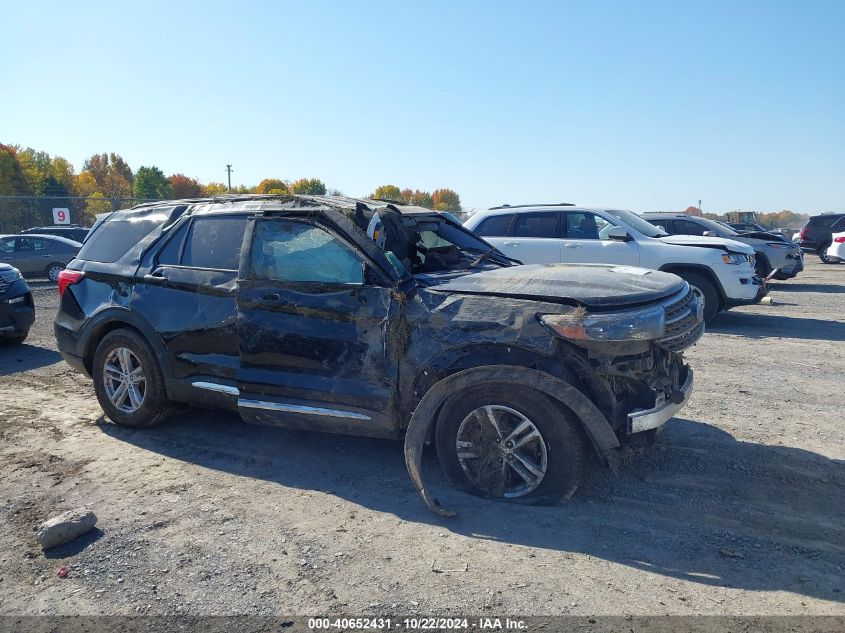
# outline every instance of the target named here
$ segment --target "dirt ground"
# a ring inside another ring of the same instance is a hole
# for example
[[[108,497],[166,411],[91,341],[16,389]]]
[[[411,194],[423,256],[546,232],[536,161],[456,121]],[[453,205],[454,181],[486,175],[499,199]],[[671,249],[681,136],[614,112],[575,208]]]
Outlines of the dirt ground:
[[[35,289],[38,322],[26,345],[0,348],[0,614],[456,614],[743,614],[845,614],[845,265],[824,266],[808,255],[808,269],[795,280],[774,285],[775,304],[740,308],[722,315],[688,356],[696,372],[696,392],[680,418],[671,421],[654,448],[630,459],[616,476],[594,466],[589,481],[566,506],[533,508],[486,501],[448,489],[432,455],[427,460],[428,477],[443,504],[460,512],[455,519],[441,519],[426,511],[407,477],[400,443],[246,426],[234,415],[190,410],[160,428],[136,432],[104,422],[89,381],[65,366],[55,349],[51,330],[57,292],[48,286]],[[96,531],[45,556],[35,541],[35,526],[53,514],[85,504],[100,518]],[[70,566],[67,578],[56,577],[63,564]]]

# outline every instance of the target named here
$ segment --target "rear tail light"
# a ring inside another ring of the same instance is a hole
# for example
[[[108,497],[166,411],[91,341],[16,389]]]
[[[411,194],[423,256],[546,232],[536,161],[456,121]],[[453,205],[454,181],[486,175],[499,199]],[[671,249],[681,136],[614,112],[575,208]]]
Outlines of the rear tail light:
[[[58,276],[58,289],[59,297],[61,297],[66,289],[68,287],[81,281],[84,275],[82,272],[69,270],[62,270]]]
[[[833,241],[837,243],[845,243],[845,236],[841,236],[839,237],[835,237]]]
[[[802,227],[799,233],[799,239],[802,240],[806,240],[806,227]]]

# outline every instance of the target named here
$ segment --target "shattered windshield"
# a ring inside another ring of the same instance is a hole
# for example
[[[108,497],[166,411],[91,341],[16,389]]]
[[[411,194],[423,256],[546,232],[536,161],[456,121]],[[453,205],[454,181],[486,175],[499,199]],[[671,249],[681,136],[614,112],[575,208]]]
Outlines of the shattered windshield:
[[[466,270],[487,264],[499,266],[511,266],[510,261],[496,249],[473,234],[443,219],[433,218],[415,219],[409,230],[409,253],[410,267],[413,274]]]

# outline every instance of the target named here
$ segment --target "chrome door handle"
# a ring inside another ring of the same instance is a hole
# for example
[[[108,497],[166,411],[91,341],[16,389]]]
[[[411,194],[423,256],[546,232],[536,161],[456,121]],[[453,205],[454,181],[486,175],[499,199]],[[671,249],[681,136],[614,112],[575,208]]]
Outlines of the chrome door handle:
[[[519,246],[519,242],[504,242],[504,246]]]
[[[580,246],[581,245],[568,243],[563,245],[566,248],[580,248]]]

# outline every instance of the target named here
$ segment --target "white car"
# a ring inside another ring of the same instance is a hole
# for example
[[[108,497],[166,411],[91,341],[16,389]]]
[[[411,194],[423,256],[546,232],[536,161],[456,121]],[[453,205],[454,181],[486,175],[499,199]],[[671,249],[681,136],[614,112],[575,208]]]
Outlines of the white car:
[[[841,261],[845,260],[845,232],[841,232],[837,233],[833,233],[831,237],[831,243],[826,252],[827,256],[835,258]]]
[[[506,255],[525,264],[544,263],[596,263],[613,264],[672,272],[683,278],[702,292],[705,300],[705,320],[709,322],[721,311],[739,305],[756,303],[765,295],[765,287],[754,271],[754,250],[746,244],[724,238],[680,235],[671,236],[629,211],[559,204],[555,205],[506,205],[475,213],[464,224]]]

